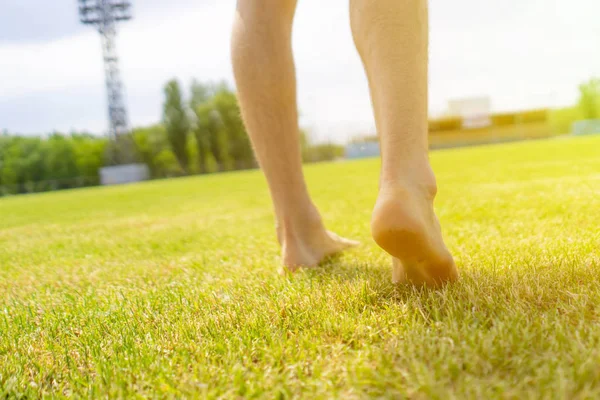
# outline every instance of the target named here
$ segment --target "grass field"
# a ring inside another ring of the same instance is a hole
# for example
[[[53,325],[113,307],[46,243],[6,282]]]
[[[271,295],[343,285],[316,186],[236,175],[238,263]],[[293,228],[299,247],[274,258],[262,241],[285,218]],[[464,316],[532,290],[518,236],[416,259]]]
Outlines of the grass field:
[[[104,397],[167,397],[362,398],[366,397],[421,398],[600,398],[600,136],[438,151],[431,153],[440,188],[436,205],[447,241],[462,273],[460,282],[437,291],[392,285],[390,261],[369,237],[369,217],[377,191],[378,159],[307,166],[308,184],[329,228],[363,242],[360,247],[315,269],[289,277],[277,276],[278,254],[269,200],[263,176],[256,171],[152,182],[137,185],[69,191],[0,199],[0,398],[51,396]]]

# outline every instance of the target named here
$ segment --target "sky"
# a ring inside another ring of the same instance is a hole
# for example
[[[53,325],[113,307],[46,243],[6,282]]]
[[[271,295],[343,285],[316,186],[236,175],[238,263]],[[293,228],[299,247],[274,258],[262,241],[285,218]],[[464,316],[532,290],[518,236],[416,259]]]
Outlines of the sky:
[[[527,108],[570,105],[576,101],[578,84],[594,76],[600,76],[600,33],[600,1],[594,0],[430,0],[430,114],[434,116],[443,114],[449,100],[480,96],[490,96],[493,111],[506,111]],[[76,0],[0,0],[0,130],[29,134],[41,134],[53,131],[88,131],[101,134],[108,128],[100,37],[93,28],[79,24]],[[193,78],[203,81],[233,81],[229,53],[229,40],[235,5],[235,0],[132,0],[134,19],[120,25],[117,42],[131,126],[140,126],[160,122],[164,82],[176,77],[187,88]],[[342,141],[358,135],[373,134],[375,130],[366,78],[350,36],[348,0],[299,0],[293,40],[297,69],[300,122],[316,141]]]

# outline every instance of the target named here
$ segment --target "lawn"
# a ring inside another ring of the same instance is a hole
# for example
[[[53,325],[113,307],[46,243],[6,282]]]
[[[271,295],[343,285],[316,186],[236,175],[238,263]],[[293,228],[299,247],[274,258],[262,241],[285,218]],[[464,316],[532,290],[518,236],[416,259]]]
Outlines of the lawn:
[[[363,245],[317,268],[288,277],[278,275],[278,254],[271,208],[264,179],[258,171],[224,174],[0,199],[0,398],[51,396],[101,397],[342,398],[390,397],[395,398],[600,398],[600,137],[585,137],[436,151],[431,154],[440,189],[436,205],[447,242],[461,271],[460,282],[437,291],[392,285],[390,260],[370,239],[369,218],[376,194],[379,163],[377,159],[306,166],[309,188],[330,230],[361,241]]]

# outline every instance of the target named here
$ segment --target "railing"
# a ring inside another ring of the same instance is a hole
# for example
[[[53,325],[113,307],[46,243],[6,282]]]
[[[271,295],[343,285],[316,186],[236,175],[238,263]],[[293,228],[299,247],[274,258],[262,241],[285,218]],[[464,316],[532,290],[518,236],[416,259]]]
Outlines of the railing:
[[[99,177],[87,177],[83,176],[81,177],[35,181],[30,181],[18,184],[0,184],[0,197],[5,196],[20,194],[36,193],[59,190],[95,186],[99,184]]]

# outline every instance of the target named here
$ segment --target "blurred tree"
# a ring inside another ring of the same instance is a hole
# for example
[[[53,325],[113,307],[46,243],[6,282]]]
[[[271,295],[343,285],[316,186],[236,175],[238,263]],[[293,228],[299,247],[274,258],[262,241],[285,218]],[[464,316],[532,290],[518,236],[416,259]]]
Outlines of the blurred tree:
[[[300,130],[300,140],[302,155],[302,161],[305,163],[328,161],[343,157],[345,151],[343,146],[331,143],[319,144],[312,144],[309,135],[305,130]],[[369,141],[369,138],[365,139]]]
[[[189,156],[188,173],[192,175],[199,174],[200,172],[200,163],[198,158],[198,154],[197,143],[196,138],[194,134],[194,128],[192,128],[192,134],[188,135],[188,140],[186,146],[186,150]]]
[[[561,134],[570,132],[575,121],[587,119],[600,119],[600,79],[594,78],[579,85],[579,95],[578,103],[574,106],[555,109],[551,110],[549,114],[549,122],[554,134]]]
[[[140,156],[136,151],[136,147],[131,132],[120,134],[110,140],[108,140],[105,147],[103,164],[109,166],[137,163],[140,161]]]
[[[190,105],[194,113],[194,134],[196,141],[199,168],[203,173],[209,170],[209,159],[213,159],[218,171],[236,169],[243,163],[239,158],[239,127],[235,117],[239,118],[239,109],[234,95],[225,82],[215,83],[201,83],[197,81],[192,81]]]
[[[190,104],[191,109],[195,111],[198,106],[207,102],[211,100],[214,95],[215,89],[215,85],[211,83],[202,83],[194,79],[191,84],[190,91],[191,91]]]
[[[1,149],[0,150],[0,180],[4,188],[3,193],[11,194],[20,192],[16,186],[20,183],[22,174],[22,165],[21,161],[22,157],[22,153],[20,144],[21,138],[17,137],[8,137],[8,139],[3,140]]]
[[[600,118],[600,79],[593,78],[579,86],[580,96],[578,104],[581,114],[584,119],[596,119]]]
[[[229,163],[227,168],[242,169],[251,168],[254,164],[254,160],[252,148],[241,117],[241,113],[238,104],[236,95],[226,87],[221,87],[213,98],[214,108],[217,112],[221,123],[221,127],[227,140],[228,144]]]
[[[138,151],[142,160],[148,167],[153,178],[163,178],[183,174],[180,165],[172,151],[165,126],[160,124],[140,128],[133,129],[133,137]]]
[[[165,99],[163,111],[163,123],[134,129],[130,136],[134,154],[147,165],[153,178],[165,178],[190,173],[203,173],[226,170],[251,168],[256,165],[250,141],[245,130],[236,96],[226,83],[203,83],[193,80],[189,105],[184,104],[181,90],[176,80],[171,80],[164,86]],[[0,135],[0,194],[17,193],[94,185],[99,183],[99,169],[112,161],[103,157],[111,152],[111,146],[121,145],[106,138],[84,133],[72,133],[68,135],[54,133],[46,137],[16,136],[3,131]],[[330,144],[312,145],[306,132],[302,131],[300,136],[303,161],[313,162],[333,159],[343,154],[343,147]]]
[[[160,151],[156,156],[154,160],[157,169],[160,173],[159,177],[169,177],[178,176],[183,174],[181,167],[175,155],[169,148],[165,148]]]
[[[59,133],[54,133],[47,139],[48,153],[44,160],[44,170],[51,174],[48,178],[53,179],[53,188],[60,189],[76,186],[77,185],[69,181],[79,176],[74,148],[72,141],[70,138],[64,136]]]
[[[36,187],[36,182],[44,180],[45,176],[44,160],[47,158],[47,145],[39,138],[31,137],[19,139],[20,147],[20,180],[19,184],[23,185],[21,191],[32,192],[38,189]]]
[[[569,133],[571,130],[574,122],[583,118],[580,108],[581,107],[574,106],[568,107],[550,110],[549,114],[549,118],[548,120],[553,134],[562,134]]]
[[[72,134],[78,175],[84,179],[84,185],[95,185],[99,183],[99,176],[98,171],[103,165],[108,140],[103,137],[98,137],[88,134]]]
[[[214,109],[212,101],[207,101],[196,106],[195,110],[197,122],[194,131],[196,142],[200,173],[207,173],[207,157],[209,152],[211,152],[217,164],[222,166],[223,160],[227,157],[225,151],[226,145],[223,141],[222,133],[220,132],[221,124],[218,114]]]
[[[0,134],[0,195],[1,197],[2,193],[1,189],[3,185],[2,175],[3,167],[3,166],[5,162],[5,153],[8,147],[9,139],[8,133],[4,132]]]
[[[301,129],[299,133],[300,142],[301,154],[303,162],[308,162],[310,147],[310,140],[308,136],[308,134],[305,130]]]
[[[163,120],[171,147],[184,173],[187,173],[189,165],[189,156],[187,153],[187,138],[190,127],[190,123],[186,109],[184,104],[180,87],[178,81],[174,79],[166,84],[164,89],[165,95],[165,100],[163,110]]]
[[[204,173],[208,172],[207,159],[208,153],[211,151],[210,146],[212,137],[217,135],[217,129],[218,121],[215,120],[212,111],[211,100],[214,94],[214,85],[202,83],[193,79],[191,87],[190,107],[194,113],[193,128],[192,128],[195,140],[198,169],[200,173]]]

